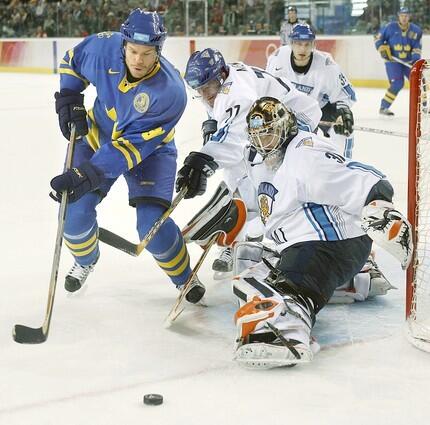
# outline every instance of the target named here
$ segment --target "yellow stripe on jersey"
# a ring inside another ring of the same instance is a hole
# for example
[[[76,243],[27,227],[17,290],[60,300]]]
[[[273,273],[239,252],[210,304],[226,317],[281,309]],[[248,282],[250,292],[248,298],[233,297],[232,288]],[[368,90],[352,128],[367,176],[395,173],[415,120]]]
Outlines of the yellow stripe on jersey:
[[[88,143],[94,151],[95,151],[100,148],[99,130],[96,122],[93,109],[88,110],[88,115],[90,119],[90,123],[89,130],[88,134],[85,136]]]
[[[121,137],[117,140],[134,155],[136,162],[136,164],[135,165],[139,164],[142,160],[140,153],[136,147],[128,140]]]
[[[167,135],[163,140],[162,143],[166,144],[172,141],[174,137],[175,133],[175,128],[173,128]]]
[[[162,127],[158,127],[158,128],[153,129],[142,133],[141,135],[144,140],[147,141],[151,140],[153,138],[161,135],[165,133],[165,131]]]
[[[111,138],[112,140],[116,140],[119,139],[123,131],[121,130],[117,130],[118,122],[115,122],[112,131]]]
[[[65,74],[70,75],[79,79],[83,82],[84,82],[86,88],[89,84],[89,83],[86,79],[82,77],[73,70],[72,69],[64,68],[60,66],[59,71],[60,74]]]
[[[113,121],[117,121],[117,114],[115,108],[116,107],[112,107],[112,108],[108,110],[105,106],[105,110],[108,117]]]
[[[187,253],[186,246],[183,242],[183,245],[178,254],[171,260],[166,262],[156,260],[158,264],[161,268],[165,269],[169,269],[176,266],[178,264],[183,261],[185,255],[186,257]]]
[[[124,148],[118,140],[114,140],[112,143],[113,146],[121,152],[124,156],[127,162],[127,166],[129,170],[130,169],[134,167],[134,165],[131,157],[130,154],[125,147]]]

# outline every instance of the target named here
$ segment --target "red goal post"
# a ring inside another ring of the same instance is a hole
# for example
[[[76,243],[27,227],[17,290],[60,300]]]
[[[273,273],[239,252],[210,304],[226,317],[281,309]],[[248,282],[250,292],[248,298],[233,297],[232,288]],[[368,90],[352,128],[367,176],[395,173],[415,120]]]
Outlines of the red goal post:
[[[418,348],[430,352],[430,104],[430,60],[423,59],[416,62],[411,70],[410,77],[409,135],[408,193],[408,218],[412,225],[415,250],[411,264],[407,271],[406,302],[407,336],[409,341]]]

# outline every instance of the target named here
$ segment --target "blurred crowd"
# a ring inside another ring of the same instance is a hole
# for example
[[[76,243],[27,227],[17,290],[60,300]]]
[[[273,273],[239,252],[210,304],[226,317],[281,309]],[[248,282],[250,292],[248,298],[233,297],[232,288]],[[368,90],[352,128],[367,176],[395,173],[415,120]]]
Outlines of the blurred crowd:
[[[164,16],[169,35],[178,36],[189,35],[197,36],[206,34],[204,1],[188,1],[188,27],[186,23],[186,1],[182,0],[62,0],[58,1],[48,0],[0,0],[0,38],[21,37],[83,37],[89,34],[107,30],[117,30],[132,8],[138,7],[157,11]],[[278,35],[288,1],[279,0],[208,0],[207,35]],[[400,4],[399,0],[368,0],[368,6],[360,17],[351,20],[351,0],[345,0],[341,6],[335,6],[335,16],[328,16],[328,8],[314,25],[318,33],[341,34],[372,34],[377,32],[380,26],[395,18],[396,12]],[[422,26],[425,32],[430,31],[430,0],[404,0],[404,5],[409,7],[412,12],[412,20]],[[300,16],[299,8],[299,18],[309,18],[309,16]]]

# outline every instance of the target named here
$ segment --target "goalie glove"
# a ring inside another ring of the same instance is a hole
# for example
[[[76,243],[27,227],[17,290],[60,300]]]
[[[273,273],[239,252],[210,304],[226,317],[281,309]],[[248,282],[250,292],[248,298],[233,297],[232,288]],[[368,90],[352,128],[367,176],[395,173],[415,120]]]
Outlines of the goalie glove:
[[[352,134],[353,130],[354,121],[352,112],[349,107],[345,104],[337,101],[336,106],[336,120],[333,126],[333,128],[336,134],[340,134],[348,137]]]
[[[412,232],[412,228],[409,222],[400,212],[396,210],[391,202],[379,200],[374,200],[364,207],[362,213],[362,228],[372,240],[386,250],[400,261],[401,265],[404,270],[408,267],[412,257],[413,251]]]

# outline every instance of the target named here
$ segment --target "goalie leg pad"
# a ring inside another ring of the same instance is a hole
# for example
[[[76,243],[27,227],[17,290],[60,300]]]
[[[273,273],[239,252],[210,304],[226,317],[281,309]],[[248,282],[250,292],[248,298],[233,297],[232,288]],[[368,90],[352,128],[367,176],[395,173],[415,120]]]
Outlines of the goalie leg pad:
[[[237,327],[237,332],[235,359],[243,367],[263,369],[282,366],[290,366],[299,363],[308,362],[312,360],[314,352],[318,351],[316,343],[312,343],[310,335],[313,321],[312,304],[311,302],[292,295],[279,293],[268,284],[267,280],[270,270],[264,263],[260,263],[256,266],[247,270],[233,280],[233,291],[240,301],[241,306],[234,316]]]
[[[391,202],[379,200],[374,200],[363,208],[362,217],[362,228],[373,241],[399,260],[404,271],[408,267],[411,261],[413,253],[412,228],[409,222],[400,212],[396,210]]]

